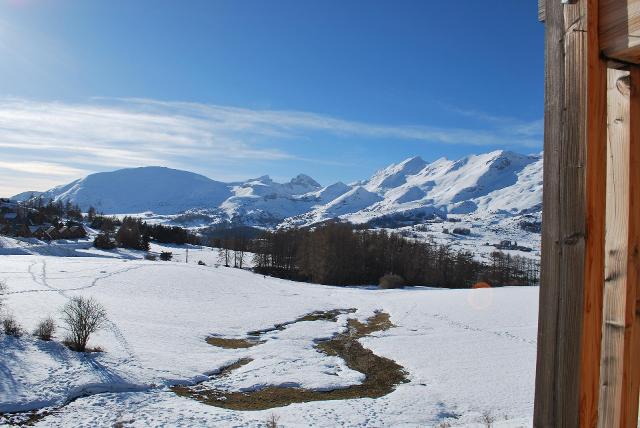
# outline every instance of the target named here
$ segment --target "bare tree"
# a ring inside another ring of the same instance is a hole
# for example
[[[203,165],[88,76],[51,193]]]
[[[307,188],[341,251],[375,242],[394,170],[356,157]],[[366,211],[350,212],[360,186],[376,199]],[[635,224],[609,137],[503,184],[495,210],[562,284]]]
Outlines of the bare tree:
[[[226,267],[229,267],[230,260],[231,256],[229,248],[220,247],[218,251],[218,261]],[[225,245],[224,242],[223,245]]]
[[[55,327],[55,322],[52,317],[48,317],[41,321],[40,321],[33,333],[33,335],[44,341],[50,341],[55,331],[56,325]]]
[[[279,426],[278,424],[280,417],[272,413],[269,416],[266,420],[266,427],[269,428],[278,428]]]
[[[4,332],[6,336],[21,337],[23,334],[23,330],[12,314],[9,314],[3,319],[2,323]]]
[[[102,305],[92,298],[85,298],[77,295],[69,300],[62,310],[62,318],[66,326],[69,333],[65,341],[71,349],[81,352],[85,352],[90,335],[100,329],[106,321],[106,311]]]
[[[4,301],[4,296],[6,293],[7,289],[6,282],[2,280],[0,280],[0,310],[2,310]]]

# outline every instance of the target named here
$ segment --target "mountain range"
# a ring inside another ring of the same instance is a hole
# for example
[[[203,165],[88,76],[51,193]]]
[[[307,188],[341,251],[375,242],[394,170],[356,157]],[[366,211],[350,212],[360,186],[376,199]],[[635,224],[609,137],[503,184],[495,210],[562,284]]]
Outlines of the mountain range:
[[[446,218],[451,215],[498,216],[511,217],[540,211],[542,190],[542,154],[526,155],[502,150],[468,156],[458,160],[439,159],[430,163],[417,156],[381,169],[368,179],[348,184],[339,182],[323,187],[309,176],[301,174],[285,183],[274,182],[268,175],[240,182],[224,183],[195,173],[162,167],[143,167],[96,173],[35,195],[55,201],[72,202],[86,210],[91,206],[106,214],[124,214],[148,212],[174,216],[174,221],[192,226],[230,223],[268,227],[281,225],[302,226],[337,218],[357,223],[376,222],[418,222],[422,219],[435,217]],[[25,192],[13,198],[24,200],[33,192]]]

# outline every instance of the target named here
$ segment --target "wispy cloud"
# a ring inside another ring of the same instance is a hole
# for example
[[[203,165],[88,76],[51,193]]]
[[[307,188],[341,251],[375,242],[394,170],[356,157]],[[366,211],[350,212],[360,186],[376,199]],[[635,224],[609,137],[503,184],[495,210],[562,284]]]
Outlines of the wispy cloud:
[[[544,128],[544,123],[543,119],[539,119],[531,121],[524,121],[511,117],[499,116],[476,110],[461,109],[453,106],[446,106],[447,110],[462,116],[472,118],[489,124],[495,129],[505,134],[514,136],[517,140],[523,137],[530,137],[535,138],[538,143],[541,141]]]
[[[492,126],[482,129],[442,128],[422,126],[393,126],[350,121],[324,115],[295,111],[257,110],[216,105],[182,102],[168,102],[145,99],[114,99],[96,98],[84,103],[43,102],[17,98],[2,98],[0,103],[0,193],[6,194],[16,190],[26,190],[27,177],[34,184],[34,176],[41,177],[36,183],[56,184],[79,177],[90,171],[146,165],[163,165],[182,168],[208,160],[212,164],[247,161],[310,161],[313,150],[305,150],[305,157],[279,148],[276,142],[312,144],[309,135],[341,136],[350,138],[408,140],[445,144],[462,144],[480,146],[505,146],[540,147],[539,123],[494,121]],[[320,163],[342,162],[334,159],[316,159]]]

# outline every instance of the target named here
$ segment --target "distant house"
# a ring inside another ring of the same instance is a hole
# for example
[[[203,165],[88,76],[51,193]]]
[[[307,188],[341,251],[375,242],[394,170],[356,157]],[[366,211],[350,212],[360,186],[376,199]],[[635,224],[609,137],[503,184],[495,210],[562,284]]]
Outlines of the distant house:
[[[59,235],[57,230],[55,226],[49,226],[51,227],[47,228],[45,232],[48,237],[48,239],[54,240],[55,239],[59,239]]]
[[[86,237],[87,234],[86,231],[82,225],[74,225],[69,227],[65,227],[58,231],[62,239],[80,239]]]
[[[18,237],[31,237],[31,233],[28,226],[25,224],[21,223],[19,224],[15,224],[11,225],[12,231],[11,235]]]
[[[496,249],[501,250],[514,250],[526,252],[531,252],[533,248],[518,245],[517,241],[503,240],[498,244],[493,245]]]
[[[52,227],[49,225],[39,225],[37,226],[29,226],[29,229],[31,233],[31,236],[41,240],[50,240],[52,239],[47,232]]]

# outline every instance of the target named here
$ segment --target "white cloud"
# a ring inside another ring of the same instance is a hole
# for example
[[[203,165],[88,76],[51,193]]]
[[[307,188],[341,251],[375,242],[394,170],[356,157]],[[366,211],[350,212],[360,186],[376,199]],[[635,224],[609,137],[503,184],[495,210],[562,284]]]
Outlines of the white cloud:
[[[273,142],[309,142],[309,134],[321,134],[366,139],[386,139],[422,141],[427,143],[462,144],[481,146],[505,146],[540,147],[539,122],[496,122],[492,128],[482,130],[417,126],[390,126],[350,121],[312,113],[293,111],[256,110],[224,106],[182,102],[167,102],[145,99],[93,99],[85,103],[41,102],[17,98],[0,98],[0,194],[10,194],[9,189],[31,190],[30,185],[39,185],[34,190],[43,190],[52,185],[80,177],[90,171],[146,165],[162,165],[188,169],[192,163],[216,163],[250,161],[309,160],[309,149],[303,158],[274,147]],[[319,159],[318,162],[331,162],[335,159]],[[34,175],[44,177],[36,181]]]

